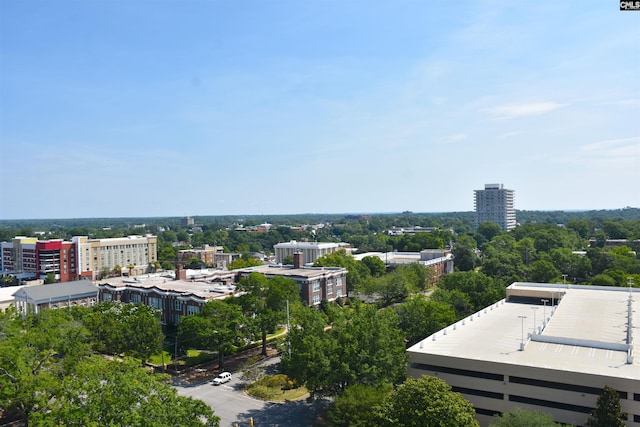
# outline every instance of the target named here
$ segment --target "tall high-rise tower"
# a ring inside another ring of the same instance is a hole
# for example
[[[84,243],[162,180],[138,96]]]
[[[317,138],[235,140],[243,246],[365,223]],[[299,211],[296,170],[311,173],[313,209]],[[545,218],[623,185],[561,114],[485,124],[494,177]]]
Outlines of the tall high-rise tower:
[[[514,205],[514,190],[504,189],[502,184],[485,184],[484,190],[474,190],[474,201],[476,216],[475,227],[484,222],[493,222],[501,226],[504,231],[508,231],[516,227],[516,217]]]

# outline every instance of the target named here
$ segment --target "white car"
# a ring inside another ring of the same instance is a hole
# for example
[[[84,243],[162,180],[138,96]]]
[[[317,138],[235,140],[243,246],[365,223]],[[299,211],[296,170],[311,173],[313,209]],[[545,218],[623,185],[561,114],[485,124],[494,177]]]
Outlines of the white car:
[[[219,385],[230,381],[232,378],[231,374],[228,372],[221,372],[213,381],[213,385]]]

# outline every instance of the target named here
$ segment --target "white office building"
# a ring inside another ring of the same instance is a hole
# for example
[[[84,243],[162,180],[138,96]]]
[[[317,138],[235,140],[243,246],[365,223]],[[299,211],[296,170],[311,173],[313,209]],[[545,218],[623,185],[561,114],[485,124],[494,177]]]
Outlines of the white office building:
[[[299,242],[294,240],[289,242],[274,244],[275,257],[276,257],[275,263],[281,264],[286,257],[292,256],[296,253],[303,253],[303,261],[305,264],[314,263],[319,258],[334,252],[342,248],[348,247],[349,246],[342,243],[322,242]]]
[[[474,203],[476,215],[475,227],[484,222],[493,222],[501,226],[504,231],[508,231],[516,227],[516,216],[514,204],[514,190],[504,189],[502,184],[485,184],[484,190],[474,190]]]

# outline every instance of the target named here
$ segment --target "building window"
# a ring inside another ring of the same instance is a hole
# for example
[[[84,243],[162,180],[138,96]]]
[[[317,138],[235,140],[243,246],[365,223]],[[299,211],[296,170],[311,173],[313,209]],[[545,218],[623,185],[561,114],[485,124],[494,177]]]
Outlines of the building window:
[[[336,296],[338,297],[342,297],[343,296],[343,292],[342,288],[338,288],[336,292]]]
[[[104,293],[102,296],[102,300],[106,302],[112,301],[112,294],[108,293]]]
[[[188,305],[187,308],[187,314],[189,315],[196,314],[200,312],[200,307],[196,306]]]
[[[177,311],[182,311],[182,301],[181,301],[177,299],[174,302],[174,309]]]
[[[132,304],[133,303],[136,304],[141,302],[141,296],[138,294],[132,294],[130,299]]]
[[[342,277],[338,277],[337,279],[337,283],[336,283],[338,287],[341,287],[343,284],[343,279]]]
[[[333,295],[333,283],[329,282],[327,285],[327,295]]]
[[[314,283],[313,281],[312,288],[313,292],[316,292],[320,290],[320,285],[319,281],[315,281]]]
[[[321,299],[320,295],[314,295],[313,298],[313,304],[320,304],[321,300]]]
[[[148,300],[148,304],[156,309],[160,310],[163,308],[162,301],[160,298],[154,297],[149,297]]]

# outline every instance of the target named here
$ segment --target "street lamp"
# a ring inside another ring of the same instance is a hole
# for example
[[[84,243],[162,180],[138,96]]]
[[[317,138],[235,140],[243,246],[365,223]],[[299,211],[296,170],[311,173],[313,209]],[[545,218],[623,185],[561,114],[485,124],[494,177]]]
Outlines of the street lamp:
[[[544,327],[546,323],[546,304],[550,301],[547,299],[542,299],[541,301],[543,302],[544,306],[544,310],[543,327]]]
[[[531,307],[531,308],[533,311],[533,320],[534,318],[533,325],[533,333],[535,336],[536,332],[536,311],[540,308],[538,307]]]
[[[524,349],[524,319],[528,318],[526,317],[528,316],[518,316],[521,320],[521,342],[520,351],[523,351]]]
[[[566,274],[562,274],[563,280],[563,285],[565,285],[565,282],[568,275]]]

